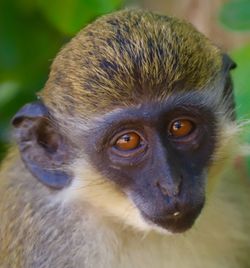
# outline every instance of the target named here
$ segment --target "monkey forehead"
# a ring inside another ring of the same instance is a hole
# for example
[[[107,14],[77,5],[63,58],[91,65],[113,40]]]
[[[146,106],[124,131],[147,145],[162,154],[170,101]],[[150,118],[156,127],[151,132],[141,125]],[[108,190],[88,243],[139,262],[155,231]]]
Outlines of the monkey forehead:
[[[195,89],[201,90],[209,84],[222,67],[222,59],[220,50],[205,37],[194,29],[190,24],[174,18],[141,11],[130,10],[119,12],[102,17],[82,30],[59,54],[53,64],[49,79],[41,95],[45,103],[53,109],[78,113],[86,113],[104,109],[111,105],[115,105],[135,103],[143,99],[155,99],[164,98],[174,91],[183,90],[187,91]]]

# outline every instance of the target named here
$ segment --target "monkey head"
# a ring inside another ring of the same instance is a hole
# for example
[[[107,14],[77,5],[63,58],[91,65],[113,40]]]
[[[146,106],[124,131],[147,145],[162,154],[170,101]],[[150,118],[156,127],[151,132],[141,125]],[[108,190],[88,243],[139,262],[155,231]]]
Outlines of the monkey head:
[[[207,189],[232,153],[227,151],[229,143],[235,142],[236,129],[233,94],[229,71],[235,66],[233,62],[205,37],[194,29],[190,24],[174,18],[135,10],[127,10],[104,16],[85,28],[63,48],[54,61],[49,78],[43,90],[38,94],[39,101],[25,106],[14,116],[13,123],[22,158],[27,168],[59,202],[76,202],[80,206],[88,202],[102,217],[112,218],[118,223],[144,231],[153,230],[176,232],[184,232],[192,226],[204,206]]]

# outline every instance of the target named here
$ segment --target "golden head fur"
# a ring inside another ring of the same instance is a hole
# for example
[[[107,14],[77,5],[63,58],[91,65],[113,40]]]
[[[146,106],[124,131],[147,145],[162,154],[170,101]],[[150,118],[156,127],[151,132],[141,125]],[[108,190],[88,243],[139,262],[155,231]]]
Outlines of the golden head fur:
[[[133,104],[135,105],[143,101],[165,99],[171,91],[196,90],[204,89],[215,77],[222,67],[221,51],[191,25],[175,18],[153,14],[149,12],[130,10],[128,11],[121,11],[114,14],[104,16],[85,28],[63,48],[53,63],[49,79],[43,91],[39,94],[52,111],[62,112],[71,114],[84,116],[103,113],[111,104],[114,108]]]

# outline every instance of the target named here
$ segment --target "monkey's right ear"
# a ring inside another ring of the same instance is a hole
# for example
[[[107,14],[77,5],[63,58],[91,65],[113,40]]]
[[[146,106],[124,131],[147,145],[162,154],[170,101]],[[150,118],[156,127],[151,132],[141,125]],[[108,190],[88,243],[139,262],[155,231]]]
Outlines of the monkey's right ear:
[[[48,110],[42,102],[39,101],[25,105],[12,119],[12,123],[15,128],[15,134],[21,155],[24,162],[29,171],[41,182],[50,187],[60,189],[67,186],[71,180],[70,174],[64,168],[67,164],[69,156],[69,147],[64,137],[59,132],[55,124],[52,124]]]

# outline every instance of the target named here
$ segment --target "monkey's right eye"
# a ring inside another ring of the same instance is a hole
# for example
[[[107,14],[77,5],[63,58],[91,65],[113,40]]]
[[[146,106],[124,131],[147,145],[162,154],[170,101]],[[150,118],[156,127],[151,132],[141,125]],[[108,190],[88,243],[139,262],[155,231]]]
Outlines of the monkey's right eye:
[[[129,132],[124,134],[117,139],[115,143],[115,147],[119,150],[124,151],[128,151],[136,149],[141,146],[141,138],[137,133],[133,132]]]

